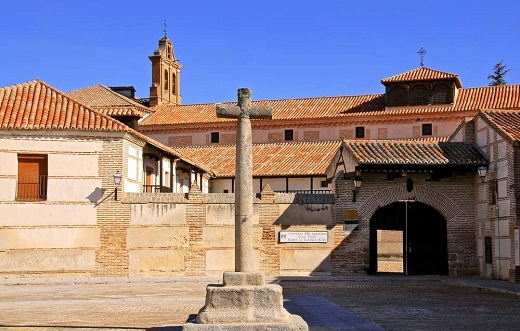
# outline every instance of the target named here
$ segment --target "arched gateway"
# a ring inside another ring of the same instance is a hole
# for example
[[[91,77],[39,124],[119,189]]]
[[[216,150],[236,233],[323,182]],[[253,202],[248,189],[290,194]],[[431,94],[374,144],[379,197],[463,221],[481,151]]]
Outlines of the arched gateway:
[[[448,262],[447,227],[447,222],[443,215],[434,208],[423,203],[412,200],[403,200],[391,203],[377,210],[370,219],[370,269],[371,273],[382,272],[396,272],[408,275],[447,275],[449,271]]]

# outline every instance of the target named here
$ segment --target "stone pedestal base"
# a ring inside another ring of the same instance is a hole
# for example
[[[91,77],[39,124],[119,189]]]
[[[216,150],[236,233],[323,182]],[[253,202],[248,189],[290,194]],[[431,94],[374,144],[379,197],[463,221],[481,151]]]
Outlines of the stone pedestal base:
[[[207,324],[185,323],[182,330],[185,331],[308,331],[308,325],[299,315],[291,315],[291,321],[284,323],[235,323],[213,324]]]
[[[265,284],[263,274],[259,273],[248,273],[235,272],[231,273],[224,273],[224,286],[208,285],[205,306],[200,310],[196,317],[195,323],[185,323],[182,331],[218,330],[245,331],[284,331],[288,330],[301,331],[307,331],[308,327],[305,321],[299,316],[290,314],[283,306],[282,286],[274,284]]]

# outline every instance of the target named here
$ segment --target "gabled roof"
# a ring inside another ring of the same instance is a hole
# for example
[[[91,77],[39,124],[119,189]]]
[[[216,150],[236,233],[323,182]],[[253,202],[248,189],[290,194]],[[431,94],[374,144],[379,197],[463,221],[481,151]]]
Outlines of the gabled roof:
[[[128,127],[106,115],[97,112],[78,102],[74,99],[39,80],[0,88],[0,129],[39,130],[74,130],[97,131],[126,131]]]
[[[429,68],[425,67],[420,67],[380,80],[384,84],[388,83],[407,82],[426,81],[454,79],[458,88],[462,87],[460,80],[458,75]]]
[[[384,110],[384,95],[380,94],[373,94],[371,95],[307,98],[251,101],[253,106],[270,106],[273,110],[273,120],[302,119],[339,117],[376,110]],[[172,105],[164,104],[154,107],[155,113],[139,125],[144,126],[171,124],[184,124],[188,123],[193,124],[197,123],[230,122],[237,121],[233,119],[221,118],[216,117],[216,103],[209,103],[205,104]],[[223,104],[236,105],[236,102],[225,102]]]
[[[520,110],[520,85],[501,85],[459,89],[455,105],[429,105],[385,107],[385,94],[375,94],[351,96],[323,97],[252,101],[252,105],[259,106],[270,106],[273,110],[273,117],[270,123],[277,120],[290,120],[341,119],[350,120],[371,118],[381,120],[387,120],[392,117],[399,116],[433,115],[450,116],[465,112],[464,116],[472,116],[482,109],[509,109]],[[173,105],[164,104],[154,108],[156,112],[139,125],[143,131],[169,125],[197,125],[213,123],[233,123],[237,120],[224,118],[216,118],[216,103],[209,103],[205,104]],[[253,123],[261,123],[268,120],[253,120]],[[225,104],[236,104],[236,102],[226,102]]]
[[[91,86],[67,92],[70,96],[95,109],[100,111],[105,114],[111,116],[130,116],[143,117],[153,112],[154,111],[121,94],[102,84],[101,84]]]
[[[487,160],[476,147],[470,144],[455,142],[426,142],[395,140],[345,140],[343,145],[352,156],[358,165],[445,165],[476,166],[487,164]]]
[[[203,166],[196,163],[173,149],[146,136],[134,130],[113,118],[83,104],[70,96],[39,80],[0,88],[0,130],[37,130],[54,131],[119,132],[126,132],[143,141],[172,155],[180,158],[206,172],[211,173],[211,171]]]
[[[272,143],[266,144],[253,144],[252,148],[253,152],[253,175],[256,177],[306,176],[317,175],[325,176],[326,170],[340,147],[342,141],[315,141],[311,142]],[[213,170],[217,177],[235,177],[236,145],[212,145],[210,146],[176,147],[179,152],[193,160]]]
[[[481,112],[480,115],[483,118],[492,126],[501,133],[507,138],[509,138],[512,142],[516,142],[520,141],[520,113],[515,111],[495,110],[487,110]]]

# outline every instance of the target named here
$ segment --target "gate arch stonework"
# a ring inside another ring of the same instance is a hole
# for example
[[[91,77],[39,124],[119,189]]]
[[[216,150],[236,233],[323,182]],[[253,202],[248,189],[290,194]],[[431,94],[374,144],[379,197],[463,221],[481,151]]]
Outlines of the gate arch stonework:
[[[393,202],[401,200],[414,200],[428,205],[439,211],[445,218],[448,222],[456,217],[461,211],[460,207],[456,204],[448,197],[441,192],[422,185],[416,185],[412,193],[407,191],[404,185],[396,185],[391,187],[380,190],[365,200],[358,210],[359,214],[365,219],[370,219],[376,211],[376,210]]]

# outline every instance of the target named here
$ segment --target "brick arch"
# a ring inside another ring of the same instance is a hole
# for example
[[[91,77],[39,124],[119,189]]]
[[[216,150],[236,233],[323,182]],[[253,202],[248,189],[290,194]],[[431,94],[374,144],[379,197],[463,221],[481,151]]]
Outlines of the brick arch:
[[[456,217],[461,211],[459,207],[448,197],[441,192],[422,185],[415,186],[413,192],[407,192],[405,185],[396,185],[377,192],[371,196],[362,204],[358,210],[362,217],[366,219],[370,219],[377,209],[399,200],[414,199],[419,202],[429,205],[439,211],[445,218],[448,221]]]

